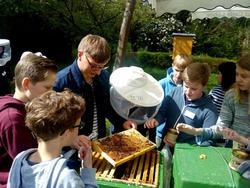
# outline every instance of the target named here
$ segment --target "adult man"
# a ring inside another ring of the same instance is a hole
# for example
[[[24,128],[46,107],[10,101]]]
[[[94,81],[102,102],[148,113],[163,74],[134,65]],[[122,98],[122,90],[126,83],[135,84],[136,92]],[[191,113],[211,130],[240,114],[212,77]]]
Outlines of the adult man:
[[[40,95],[49,90],[52,89],[53,84],[56,77],[57,66],[53,61],[43,57],[38,56],[30,52],[26,55],[20,59],[15,68],[15,91],[14,95],[7,95],[0,97],[0,165],[0,188],[6,187],[9,171],[14,158],[20,152],[30,148],[36,147],[37,145],[36,139],[33,137],[29,129],[25,125],[25,118],[26,114],[25,107],[25,103]]]
[[[57,74],[57,78],[53,89],[56,91],[61,91],[65,89],[63,88],[68,88],[85,99],[86,103],[86,111],[82,119],[82,127],[79,132],[79,134],[87,135],[93,139],[104,137],[106,134],[105,118],[108,118],[115,127],[115,131],[119,131],[124,128],[126,129],[131,128],[133,121],[127,121],[118,115],[113,109],[110,103],[110,96],[109,92],[110,87],[109,82],[109,76],[108,71],[104,69],[107,65],[110,58],[110,49],[106,40],[102,37],[95,35],[89,34],[82,39],[78,47],[78,55],[76,60],[70,65],[62,70]]]

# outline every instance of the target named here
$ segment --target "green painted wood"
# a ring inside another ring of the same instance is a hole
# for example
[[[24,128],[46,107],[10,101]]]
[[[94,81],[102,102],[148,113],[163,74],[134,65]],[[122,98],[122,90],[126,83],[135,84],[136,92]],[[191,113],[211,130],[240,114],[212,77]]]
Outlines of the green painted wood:
[[[231,157],[231,149],[227,148],[219,147],[206,147],[194,146],[187,144],[176,144],[175,147],[173,163],[173,168],[174,188],[215,188],[250,188],[250,181],[243,178],[236,172],[229,168],[228,163]],[[205,159],[201,159],[199,155],[205,155]]]

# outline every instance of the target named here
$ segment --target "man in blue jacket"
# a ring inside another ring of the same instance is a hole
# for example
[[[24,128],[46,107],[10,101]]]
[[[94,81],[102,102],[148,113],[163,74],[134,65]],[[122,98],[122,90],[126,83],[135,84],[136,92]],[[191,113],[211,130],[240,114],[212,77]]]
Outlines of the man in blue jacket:
[[[81,126],[79,134],[88,136],[93,140],[104,137],[106,134],[106,129],[105,118],[109,119],[111,123],[115,126],[115,130],[116,132],[120,131],[124,129],[128,129],[132,127],[133,123],[132,121],[127,121],[121,117],[115,112],[110,103],[110,94],[109,73],[105,68],[109,62],[110,56],[110,49],[108,44],[106,40],[102,37],[95,35],[89,34],[83,38],[79,44],[78,49],[78,57],[72,64],[60,71],[57,75],[56,81],[53,89],[56,91],[62,91],[66,88],[68,88],[75,93],[81,96],[85,99],[86,103],[86,111],[82,119]]]

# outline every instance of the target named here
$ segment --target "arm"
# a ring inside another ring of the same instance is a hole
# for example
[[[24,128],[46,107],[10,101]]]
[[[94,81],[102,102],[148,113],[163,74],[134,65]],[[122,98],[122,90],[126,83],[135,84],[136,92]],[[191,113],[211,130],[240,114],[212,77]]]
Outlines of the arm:
[[[2,142],[4,147],[12,159],[14,159],[18,153],[19,153],[30,148],[34,148],[37,147],[37,142],[36,140],[31,133],[31,131],[25,126],[23,114],[11,114],[10,119],[9,117],[7,122],[5,119],[5,122],[11,124],[11,126],[5,126],[9,128],[7,128],[2,136]]]

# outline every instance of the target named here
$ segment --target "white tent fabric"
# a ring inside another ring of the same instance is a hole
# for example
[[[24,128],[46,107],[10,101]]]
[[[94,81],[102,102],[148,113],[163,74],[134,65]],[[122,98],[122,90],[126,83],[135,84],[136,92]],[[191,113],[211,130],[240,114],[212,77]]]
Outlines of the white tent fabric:
[[[219,6],[226,8],[224,9],[229,9],[236,5],[238,6],[236,7],[241,7],[250,8],[250,0],[148,0],[151,5],[152,3],[152,8],[154,8],[156,12],[156,15],[159,16],[167,12],[168,13],[172,13],[174,14],[180,12],[178,11],[187,10],[193,12],[194,12],[200,8],[211,10]]]
[[[200,8],[191,14],[193,20],[198,19],[210,18],[209,19],[216,17],[219,18],[227,17],[228,18],[233,17],[238,18],[243,17],[250,18],[250,8],[247,8],[236,6],[231,7],[233,8],[227,9],[224,8],[220,6],[212,10],[208,10],[203,8]]]

